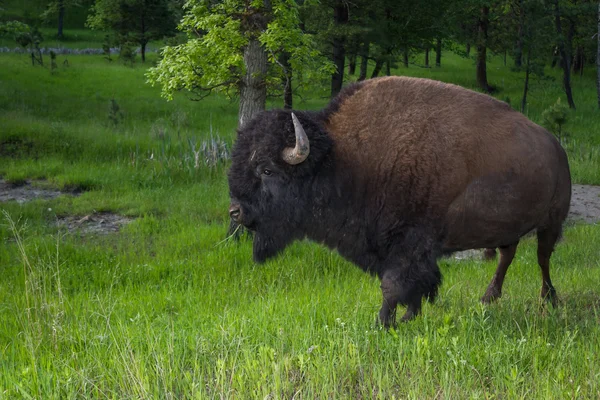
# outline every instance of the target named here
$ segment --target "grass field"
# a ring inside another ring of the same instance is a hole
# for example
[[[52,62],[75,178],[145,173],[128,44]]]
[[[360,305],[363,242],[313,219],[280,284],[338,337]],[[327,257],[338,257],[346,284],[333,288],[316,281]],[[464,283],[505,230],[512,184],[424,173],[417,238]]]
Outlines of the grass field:
[[[440,259],[444,280],[437,304],[425,305],[422,316],[387,333],[373,324],[380,302],[379,282],[326,249],[312,243],[296,243],[280,257],[258,267],[251,260],[251,241],[224,241],[228,198],[225,160],[210,166],[195,163],[194,149],[217,138],[233,143],[237,102],[217,96],[193,103],[183,95],[168,103],[159,97],[159,89],[145,85],[144,71],[154,60],[129,67],[94,56],[69,56],[69,65],[54,72],[30,65],[25,55],[0,54],[0,177],[13,183],[28,181],[82,194],[24,203],[1,203],[0,249],[0,399],[25,398],[305,398],[600,398],[600,225],[568,225],[552,261],[551,273],[561,301],[556,309],[543,307],[538,298],[541,281],[533,239],[527,238],[521,244],[507,278],[503,297],[496,305],[482,306],[478,301],[494,271],[495,263],[469,260]],[[575,183],[600,184],[600,114],[596,107],[594,77],[591,69],[582,77],[574,77],[574,95],[579,109],[569,114],[567,147]],[[136,218],[117,233],[101,235],[68,234],[56,227],[56,219],[71,215],[83,217],[96,212],[112,212]],[[394,73],[429,77],[473,87],[474,69],[472,61],[447,53],[441,69],[399,68]],[[489,66],[490,81],[499,88],[498,97],[517,107],[523,78],[494,58]],[[563,96],[558,80],[533,83],[527,115],[537,123],[543,110]],[[316,87],[296,107],[313,109],[324,105],[326,92]],[[270,106],[279,106],[281,99],[272,99]]]

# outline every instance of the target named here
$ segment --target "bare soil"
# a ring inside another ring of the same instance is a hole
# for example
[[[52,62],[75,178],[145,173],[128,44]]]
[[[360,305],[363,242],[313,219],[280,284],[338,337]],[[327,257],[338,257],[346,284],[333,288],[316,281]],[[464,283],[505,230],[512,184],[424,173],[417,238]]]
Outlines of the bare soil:
[[[82,235],[91,234],[107,234],[117,232],[121,229],[120,228],[133,220],[132,218],[127,217],[112,213],[106,212],[95,213],[81,217],[82,216],[67,216],[58,219],[57,224],[60,228],[65,228],[72,233],[78,233]]]
[[[584,185],[573,185],[572,190],[572,197],[568,219],[575,221],[584,221],[593,224],[600,222],[600,186]]]
[[[71,216],[59,217],[57,221],[57,226],[71,233],[76,233],[81,235],[94,234],[106,234],[118,232],[122,226],[132,221],[134,219],[108,212],[94,213],[84,216]],[[40,187],[44,185],[44,181],[39,181],[35,182],[27,181],[15,184],[6,182],[5,180],[0,179],[0,206],[2,202],[15,201],[20,204],[30,201],[40,199],[46,200],[56,198],[63,195],[74,195],[78,192],[63,192],[55,189]]]
[[[40,199],[50,199],[55,198],[63,194],[63,193],[55,189],[42,188],[34,186],[31,181],[27,181],[22,183],[12,184],[0,179],[0,202],[15,201],[20,204],[33,200]]]

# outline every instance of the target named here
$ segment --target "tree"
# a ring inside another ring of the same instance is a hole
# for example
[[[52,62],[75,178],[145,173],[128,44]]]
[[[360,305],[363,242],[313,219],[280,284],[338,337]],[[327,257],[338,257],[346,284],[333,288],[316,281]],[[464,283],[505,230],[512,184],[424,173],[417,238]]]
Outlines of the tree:
[[[477,54],[476,65],[476,78],[479,88],[488,93],[492,93],[492,89],[487,80],[487,57],[488,35],[489,19],[490,7],[487,5],[483,5],[480,10],[480,16],[478,22]]]
[[[597,14],[598,22],[598,28],[596,36],[597,42],[597,56],[596,60],[597,66],[597,88],[598,106],[600,109],[600,1],[598,4],[598,16]]]
[[[525,76],[523,94],[521,104],[521,112],[525,113],[530,80],[530,76],[544,77],[544,72],[545,60],[550,52],[552,45],[552,19],[545,6],[544,0],[519,0],[519,16],[518,23],[520,27],[517,34],[517,44],[520,46],[521,56],[525,53],[524,67],[525,71]],[[520,64],[523,66],[523,59]]]
[[[336,68],[332,76],[331,85],[331,98],[335,97],[340,91],[342,87],[344,78],[344,69],[346,54],[345,48],[346,42],[346,35],[342,32],[344,26],[348,23],[349,19],[348,4],[342,0],[337,0],[333,7],[333,19],[335,28],[337,31],[333,37],[332,54],[333,61]]]
[[[293,71],[295,86],[302,87],[311,82],[322,80],[333,72],[334,67],[316,48],[313,36],[301,30],[297,3],[291,0],[254,0],[250,2],[242,0],[226,0],[211,3],[200,0],[189,0],[180,26],[188,35],[188,41],[179,45],[165,47],[162,52],[162,58],[156,67],[150,69],[147,75],[149,83],[161,85],[163,96],[170,100],[176,91],[186,90],[199,100],[214,92],[220,92],[230,97],[239,96],[238,127],[242,125],[260,111],[265,109],[267,92],[282,89],[285,74],[281,73],[283,63],[279,61],[283,53],[288,53],[289,71]]]
[[[563,31],[561,17],[561,10],[559,0],[553,0],[553,9],[555,21],[555,26],[558,37],[558,46],[563,72],[563,86],[567,97],[568,103],[570,108],[575,109],[576,107],[573,99],[571,87],[571,78],[570,74],[571,68],[571,53],[568,44],[571,42],[563,36]]]
[[[96,0],[91,9],[87,24],[91,29],[110,30],[117,34],[118,42],[122,45],[129,43],[134,43],[140,46],[142,62],[145,62],[146,47],[149,41],[157,39],[174,34],[176,25],[174,10],[170,5],[169,0]]]
[[[80,0],[51,0],[48,4],[42,16],[46,20],[53,16],[57,16],[57,38],[62,39],[64,35],[63,36],[64,19],[66,11],[69,8],[81,6]]]
[[[516,68],[521,68],[522,64],[524,40],[525,32],[525,10],[524,4],[525,0],[518,0],[513,2],[510,2],[511,10],[513,14],[512,17],[518,21],[517,34],[514,51],[514,63]]]
[[[440,0],[420,1],[375,0],[363,6],[369,11],[363,19],[365,31],[363,42],[366,46],[364,52],[370,51],[370,57],[375,60],[375,68],[371,77],[377,76],[386,65],[386,74],[390,74],[390,67],[400,55],[405,68],[410,64],[410,55],[416,51],[421,51],[431,45],[437,37],[441,40],[443,33],[441,22],[443,15],[448,3]]]
[[[304,30],[314,35],[316,43],[329,58],[335,67],[330,78],[330,96],[334,97],[341,90],[344,80],[346,58],[350,59],[351,64],[356,57],[362,41],[361,31],[364,24],[364,9],[362,5],[365,0],[357,0],[353,2],[342,0],[324,0],[320,1],[303,2],[302,13]]]

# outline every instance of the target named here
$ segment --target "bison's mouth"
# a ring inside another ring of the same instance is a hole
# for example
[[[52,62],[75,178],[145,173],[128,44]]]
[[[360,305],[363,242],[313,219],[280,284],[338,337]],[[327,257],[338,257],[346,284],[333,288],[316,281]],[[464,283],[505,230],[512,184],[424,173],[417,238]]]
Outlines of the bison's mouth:
[[[253,232],[254,234],[257,230],[257,225],[255,222],[249,223],[245,223],[241,222],[243,223],[238,223],[246,229]]]
[[[236,224],[240,225],[249,230],[255,232],[257,229],[257,223],[255,219],[249,217],[247,210],[246,212],[242,212],[240,208],[240,212],[234,217],[232,216],[231,220]]]

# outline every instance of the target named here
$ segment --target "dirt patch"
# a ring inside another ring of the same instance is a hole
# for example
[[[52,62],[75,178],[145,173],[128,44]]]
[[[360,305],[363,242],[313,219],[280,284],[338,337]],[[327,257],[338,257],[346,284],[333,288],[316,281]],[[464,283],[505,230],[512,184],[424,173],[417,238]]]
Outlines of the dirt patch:
[[[68,216],[58,218],[56,225],[60,228],[80,235],[97,234],[107,234],[117,232],[125,225],[134,219],[107,212],[103,212],[82,216]],[[53,199],[65,194],[78,195],[83,189],[79,186],[69,187],[67,191],[38,187],[34,185],[44,182],[35,182],[27,181],[16,183],[10,183],[0,179],[0,205],[2,202],[15,201],[20,204],[30,201],[39,199],[46,200]]]
[[[588,223],[600,223],[600,186],[584,185],[573,185],[572,190],[572,196],[568,220],[579,221],[583,220]]]
[[[131,222],[134,219],[112,213],[105,212],[101,213],[96,213],[84,216],[70,216],[59,218],[57,222],[58,227],[65,229],[72,233],[78,233],[82,235],[93,234],[107,234],[117,232],[125,225]]]
[[[62,192],[54,189],[41,188],[35,186],[29,181],[13,184],[0,179],[0,202],[15,201],[20,204],[33,200],[41,199],[45,200],[55,198],[63,194]]]

